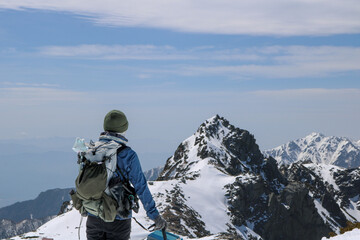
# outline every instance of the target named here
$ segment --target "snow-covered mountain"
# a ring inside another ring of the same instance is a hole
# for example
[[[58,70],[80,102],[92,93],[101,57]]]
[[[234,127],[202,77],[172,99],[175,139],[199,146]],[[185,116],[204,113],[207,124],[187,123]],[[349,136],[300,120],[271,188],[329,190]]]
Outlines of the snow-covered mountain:
[[[348,170],[336,167],[330,168],[326,165],[296,163],[287,168],[283,167],[280,172],[276,161],[272,158],[264,158],[253,136],[247,131],[235,127],[222,117],[216,115],[203,123],[194,134],[182,142],[171,157],[167,161],[157,181],[149,181],[149,186],[159,210],[168,223],[168,229],[186,239],[197,239],[208,240],[212,239],[251,240],[255,239],[272,240],[319,240],[333,231],[339,232],[339,227],[345,226],[346,220],[360,221],[359,206],[360,185],[359,169]],[[37,240],[46,237],[58,240],[78,240],[77,231],[80,220],[80,214],[74,210],[70,210],[42,226],[37,231],[13,239],[17,240],[32,237]],[[133,222],[131,240],[145,240],[148,233]],[[146,226],[152,224],[142,209],[135,217]],[[81,238],[85,240],[85,226],[84,222],[80,230]]]
[[[299,161],[310,161],[316,163],[321,163],[330,164],[346,168],[354,168],[360,166],[360,142],[352,141],[344,137],[333,137],[335,136],[328,137],[318,133],[313,133],[305,137],[287,143],[276,148],[264,151],[264,155],[271,156],[277,160],[280,165],[289,165],[294,162]]]

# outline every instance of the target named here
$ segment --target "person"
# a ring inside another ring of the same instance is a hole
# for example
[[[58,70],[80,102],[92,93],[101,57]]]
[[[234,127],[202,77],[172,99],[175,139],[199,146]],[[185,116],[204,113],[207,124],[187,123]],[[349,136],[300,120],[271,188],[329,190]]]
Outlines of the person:
[[[155,222],[155,229],[162,229],[166,228],[166,221],[162,218],[157,209],[149,189],[136,152],[129,147],[127,147],[118,153],[117,160],[118,167],[120,168],[125,177],[129,179],[145,209],[148,217]],[[96,216],[90,215],[88,216],[86,224],[86,234],[88,240],[126,240],[130,239],[131,225],[131,214],[126,218],[122,218],[116,215],[114,222],[106,222]],[[112,110],[106,114],[103,125],[104,131],[100,134],[99,141],[114,141],[123,145],[127,145],[128,141],[125,137],[125,133],[128,128],[128,121],[124,113],[118,110]]]

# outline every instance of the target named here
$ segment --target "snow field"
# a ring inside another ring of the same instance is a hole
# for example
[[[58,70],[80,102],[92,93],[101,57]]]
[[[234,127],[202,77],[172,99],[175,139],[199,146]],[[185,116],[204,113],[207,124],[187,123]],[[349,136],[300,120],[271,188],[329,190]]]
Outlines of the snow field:
[[[228,208],[227,201],[225,195],[226,191],[224,186],[235,181],[235,177],[224,174],[208,163],[208,158],[198,162],[193,166],[192,170],[196,170],[201,169],[200,176],[194,180],[187,181],[186,184],[181,183],[180,185],[186,195],[187,205],[197,211],[201,216],[201,220],[206,223],[206,229],[210,231],[213,234],[227,231],[226,223],[231,223],[230,218],[227,214]]]

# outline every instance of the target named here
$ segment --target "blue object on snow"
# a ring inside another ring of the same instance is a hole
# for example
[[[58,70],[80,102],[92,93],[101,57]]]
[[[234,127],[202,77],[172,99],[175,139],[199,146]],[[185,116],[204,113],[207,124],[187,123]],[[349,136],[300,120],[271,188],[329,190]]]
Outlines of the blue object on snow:
[[[147,240],[164,240],[163,235],[161,230],[156,230],[158,231],[155,231],[148,235]],[[167,232],[166,231],[167,240],[181,240],[183,239],[178,236],[174,234]]]

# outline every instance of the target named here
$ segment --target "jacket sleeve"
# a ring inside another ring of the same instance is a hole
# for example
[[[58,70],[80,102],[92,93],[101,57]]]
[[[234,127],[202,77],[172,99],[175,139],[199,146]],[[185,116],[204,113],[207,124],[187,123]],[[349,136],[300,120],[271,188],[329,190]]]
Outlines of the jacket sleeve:
[[[147,182],[142,170],[137,154],[133,151],[130,152],[129,167],[128,172],[130,181],[134,187],[137,194],[143,205],[148,217],[153,220],[155,220],[155,219],[159,214],[158,210],[156,208],[155,202],[148,187]]]

